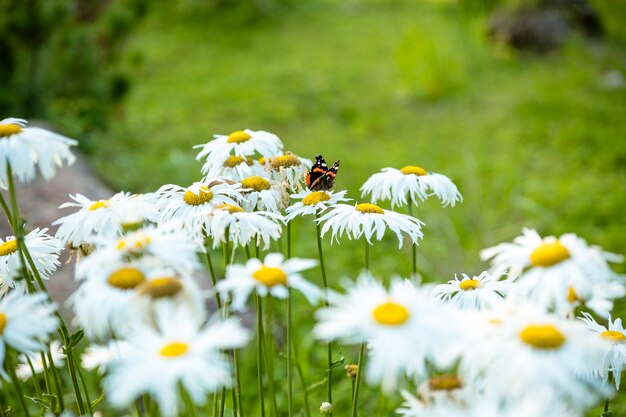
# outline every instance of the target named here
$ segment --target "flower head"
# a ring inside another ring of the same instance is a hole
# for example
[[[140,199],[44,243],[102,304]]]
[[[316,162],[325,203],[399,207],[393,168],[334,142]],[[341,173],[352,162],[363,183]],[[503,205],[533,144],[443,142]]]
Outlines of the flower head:
[[[213,247],[216,248],[220,245],[228,241],[235,247],[244,246],[253,241],[258,247],[262,243],[264,249],[267,249],[272,239],[276,240],[280,238],[282,231],[282,225],[285,219],[280,214],[267,211],[248,212],[239,206],[230,204],[224,204],[215,207],[211,214],[207,219],[207,223],[205,226],[213,240]]]
[[[341,191],[337,192],[331,191],[313,191],[307,190],[300,193],[291,195],[291,198],[300,200],[286,208],[287,220],[290,221],[297,217],[312,214],[320,214],[330,207],[342,202],[346,202],[351,199],[345,198],[347,191]]]
[[[463,274],[461,280],[455,275],[455,280],[451,280],[446,284],[441,284],[436,286],[433,291],[433,296],[441,299],[455,305],[461,309],[479,310],[486,307],[488,308],[502,301],[504,297],[513,284],[509,281],[499,281],[493,278],[486,270],[479,275],[473,277]]]

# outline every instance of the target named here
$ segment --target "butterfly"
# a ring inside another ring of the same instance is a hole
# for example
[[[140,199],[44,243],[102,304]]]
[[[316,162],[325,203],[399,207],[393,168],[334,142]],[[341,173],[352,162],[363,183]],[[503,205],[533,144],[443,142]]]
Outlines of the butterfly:
[[[328,167],[322,155],[317,155],[316,160],[309,173],[307,173],[305,181],[308,188],[312,191],[322,191],[329,190],[333,187],[335,178],[338,170],[340,161],[338,159],[329,170]]]

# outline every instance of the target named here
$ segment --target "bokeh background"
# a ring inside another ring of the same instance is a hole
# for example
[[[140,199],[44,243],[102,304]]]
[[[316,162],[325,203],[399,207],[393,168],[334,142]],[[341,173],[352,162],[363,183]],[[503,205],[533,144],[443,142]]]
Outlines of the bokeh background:
[[[420,271],[426,281],[445,281],[462,272],[479,274],[487,265],[478,259],[479,249],[513,239],[525,225],[544,234],[576,233],[611,252],[626,253],[626,1],[572,0],[53,0],[0,0],[0,114],[36,120],[80,141],[80,147],[97,176],[114,189],[138,192],[153,191],[166,182],[185,185],[201,178],[192,146],[238,129],[268,130],[279,135],[289,150],[308,159],[321,152],[329,162],[342,159],[336,185],[358,200],[360,184],[383,167],[415,165],[450,176],[457,184],[465,200],[455,208],[441,208],[437,201],[420,204],[417,214],[427,225],[419,251]],[[372,271],[385,276],[410,273],[410,247],[398,248],[394,237],[372,248]],[[353,274],[362,264],[362,245],[345,241],[325,248],[331,277]],[[298,221],[294,226],[296,256],[315,257],[315,229],[310,221]]]

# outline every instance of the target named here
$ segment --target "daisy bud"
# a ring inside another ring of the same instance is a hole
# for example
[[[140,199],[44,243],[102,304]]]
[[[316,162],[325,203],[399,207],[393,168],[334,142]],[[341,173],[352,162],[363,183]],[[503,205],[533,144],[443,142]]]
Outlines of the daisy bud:
[[[331,403],[327,402],[322,402],[321,406],[320,407],[320,413],[323,415],[328,415],[332,413],[333,409],[333,407]]]
[[[348,377],[349,378],[353,381],[355,381],[357,377],[358,373],[358,365],[356,364],[349,364],[345,366],[346,373]]]

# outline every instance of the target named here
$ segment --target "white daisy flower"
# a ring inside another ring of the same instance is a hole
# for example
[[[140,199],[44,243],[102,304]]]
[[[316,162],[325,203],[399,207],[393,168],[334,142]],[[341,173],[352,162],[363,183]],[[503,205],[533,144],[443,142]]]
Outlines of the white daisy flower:
[[[189,235],[181,230],[175,223],[156,226],[148,226],[128,234],[116,240],[105,239],[96,241],[97,249],[77,265],[76,278],[81,280],[97,274],[109,266],[134,259],[139,259],[147,255],[159,258],[165,266],[171,267],[182,273],[198,269],[200,265],[197,256],[197,252],[203,252],[203,247],[199,242],[190,240]]]
[[[90,370],[98,369],[99,373],[103,374],[106,372],[110,362],[122,358],[129,349],[129,345],[127,341],[123,340],[111,340],[105,345],[89,345],[81,356],[81,365],[83,369]]]
[[[279,183],[260,176],[253,176],[241,179],[241,186],[243,189],[244,200],[242,202],[242,206],[248,211],[252,211],[256,210],[263,211],[278,212],[288,205],[288,197],[285,203]]]
[[[58,258],[63,246],[60,241],[50,236],[46,233],[48,229],[41,229],[37,228],[26,235],[24,241],[42,278],[48,279],[60,264]],[[6,288],[15,287],[15,279],[21,276],[21,272],[22,262],[20,258],[16,238],[12,236],[3,241],[0,238],[0,286]]]
[[[203,239],[203,226],[212,210],[218,205],[227,204],[237,205],[243,198],[239,184],[230,184],[219,178],[205,178],[201,182],[197,182],[186,188],[171,184],[162,186],[157,192],[159,198],[157,204],[161,213],[160,222],[162,223],[174,220],[181,222],[185,230],[194,238]]]
[[[17,291],[12,291],[0,300],[0,363],[4,363],[4,359],[6,348],[5,344],[22,353],[29,355],[33,353],[42,351],[46,346],[42,343],[48,340],[50,334],[56,331],[58,321],[54,314],[55,306],[49,302],[47,294],[42,293],[28,294],[22,294]],[[0,366],[0,373],[3,377],[8,378],[3,368]]]
[[[55,236],[66,244],[76,247],[83,243],[91,243],[95,236],[105,236],[113,238],[121,235],[126,225],[141,223],[145,221],[156,222],[158,214],[152,194],[145,194],[135,195],[124,192],[120,192],[105,200],[92,200],[80,194],[70,195],[70,198],[75,201],[62,204],[59,208],[79,207],[77,211],[54,221],[51,225],[60,225]]]
[[[280,238],[282,231],[282,226],[285,220],[280,214],[267,211],[247,212],[243,210],[240,206],[229,204],[224,204],[215,207],[210,217],[205,218],[207,222],[204,226],[213,240],[213,248],[218,248],[222,243],[230,242],[234,247],[245,246],[253,240],[258,247],[263,242],[263,249],[268,249],[271,239],[276,240]]]
[[[456,203],[462,201],[462,197],[454,183],[447,177],[441,174],[429,172],[419,166],[406,166],[400,169],[390,168],[383,168],[382,172],[374,174],[361,186],[362,197],[371,192],[371,199],[373,203],[384,200],[391,200],[391,207],[407,205],[407,195],[414,204],[434,195],[442,201],[444,207],[449,205],[454,207]]]
[[[286,299],[289,294],[288,288],[293,288],[301,292],[307,299],[312,304],[317,302],[321,295],[319,288],[302,277],[300,272],[313,267],[317,264],[317,260],[293,258],[285,260],[283,255],[279,253],[271,253],[266,255],[264,261],[254,258],[247,261],[245,265],[238,265],[234,264],[227,267],[225,279],[218,282],[216,289],[223,297],[228,297],[232,299],[232,308],[236,311],[243,311],[248,298],[253,291],[263,297],[269,295],[281,299]]]
[[[581,318],[590,329],[597,334],[604,344],[604,361],[598,369],[595,369],[593,373],[602,377],[604,382],[608,381],[609,371],[613,374],[616,390],[619,390],[621,379],[621,373],[626,364],[626,331],[623,326],[620,318],[614,320],[608,319],[608,328],[597,323],[589,313],[583,312]]]
[[[603,318],[608,318],[614,307],[614,301],[623,297],[626,293],[626,287],[624,281],[620,279],[604,282],[593,282],[593,280],[578,278],[572,279],[566,295],[556,307],[558,313],[563,316],[571,315],[577,308],[582,307],[587,308],[594,312]]]
[[[450,281],[446,284],[441,284],[436,286],[433,291],[433,296],[441,299],[461,309],[478,310],[492,307],[503,300],[503,298],[514,284],[510,281],[499,281],[492,276],[487,271],[483,271],[480,275],[471,277],[463,273],[460,280],[455,274],[455,279]]]
[[[543,307],[526,304],[517,304],[508,315],[500,315],[499,320],[486,320],[481,326],[478,320],[471,320],[478,328],[474,340],[465,344],[464,351],[459,368],[461,373],[469,383],[478,379],[483,380],[486,392],[500,398],[513,398],[540,393],[545,391],[555,393],[566,406],[581,411],[592,405],[597,401],[610,395],[599,379],[588,377],[594,369],[598,369],[602,362],[605,349],[601,340],[590,337],[588,329],[578,321],[562,319],[555,315],[545,313]]]
[[[308,159],[302,158],[290,152],[287,152],[283,155],[275,156],[270,158],[266,167],[269,171],[272,179],[279,181],[288,192],[293,193],[301,192],[305,190],[304,179],[307,172],[311,169],[312,161]]]
[[[195,159],[200,160],[206,157],[206,161],[202,169],[203,172],[210,172],[217,166],[223,165],[225,159],[231,155],[242,157],[247,157],[258,154],[266,158],[281,154],[283,149],[283,145],[280,139],[275,135],[271,133],[263,131],[253,131],[247,129],[243,131],[235,131],[228,135],[214,135],[214,139],[205,144],[196,145],[194,148],[202,148]]]
[[[18,359],[18,364],[16,369],[16,373],[19,378],[23,380],[29,379],[32,375],[34,370],[35,374],[41,374],[44,370],[44,366],[41,354],[37,352],[34,352],[27,355],[21,354]],[[58,369],[64,365],[64,360],[66,356],[63,352],[60,342],[55,340],[50,343],[50,352],[54,366]],[[30,361],[30,364],[28,363],[27,356]],[[48,362],[48,357],[45,358]]]
[[[351,199],[345,197],[347,190],[337,192],[331,191],[314,191],[306,190],[300,193],[291,195],[291,198],[301,200],[286,208],[286,217],[289,222],[298,216],[302,216],[312,214],[320,214],[328,208],[342,202],[350,201]]]
[[[418,288],[407,280],[393,279],[389,291],[368,273],[362,273],[355,284],[348,282],[346,295],[330,292],[328,296],[330,307],[320,309],[316,313],[317,323],[313,331],[317,338],[325,340],[341,339],[349,343],[367,343],[369,354],[366,364],[366,377],[368,382],[372,384],[382,383],[382,388],[388,393],[396,388],[398,378],[403,374],[419,379],[427,374],[427,361],[443,367],[448,367],[457,355],[451,350],[453,338],[458,345],[460,342],[454,330],[456,321],[453,310],[442,304],[431,299],[429,288]]]
[[[361,203],[354,206],[343,204],[338,204],[333,207],[316,221],[323,224],[321,231],[321,236],[332,230],[331,244],[334,240],[338,240],[345,232],[350,239],[358,239],[363,235],[369,244],[373,236],[380,241],[388,228],[395,233],[399,241],[399,248],[403,243],[403,233],[407,234],[413,244],[417,244],[419,239],[423,238],[421,227],[425,224],[419,219],[392,211],[383,209],[371,203]]]
[[[590,293],[585,287],[591,283],[595,285],[613,282],[623,283],[623,278],[611,270],[607,261],[619,260],[615,255],[603,252],[598,247],[588,246],[585,240],[572,233],[563,235],[559,238],[552,236],[543,238],[533,229],[523,229],[523,234],[515,238],[512,243],[504,243],[481,251],[481,259],[486,260],[491,259],[491,273],[498,276],[508,270],[512,278],[519,276],[516,281],[515,291],[532,300],[560,312],[571,306],[572,290],[577,294]]]
[[[241,156],[229,155],[224,158],[222,164],[218,164],[207,160],[200,171],[206,176],[210,178],[221,177],[238,182],[247,177],[252,176],[263,176],[265,171],[262,165],[256,160]]]
[[[17,177],[20,182],[31,182],[36,176],[35,166],[37,165],[42,176],[47,180],[53,177],[57,168],[64,164],[70,165],[76,160],[69,147],[77,145],[77,141],[44,129],[35,127],[27,127],[27,120],[12,118],[0,120],[0,187],[6,188],[8,183],[7,172],[7,164],[11,167],[13,175]]]
[[[166,302],[184,305],[200,319],[204,318],[204,296],[198,285],[191,276],[177,274],[172,270],[161,266],[157,259],[143,259],[127,264],[119,264],[112,268],[105,268],[109,271],[106,276],[99,274],[84,281],[68,301],[75,314],[75,320],[79,327],[83,328],[89,339],[105,340],[110,337],[124,335],[129,327],[136,321],[148,322],[152,317],[156,305]]]
[[[128,338],[129,348],[123,356],[110,362],[108,374],[105,378],[108,398],[115,407],[127,406],[143,393],[150,393],[158,403],[162,416],[169,417],[177,415],[178,392],[180,385],[187,392],[194,404],[201,405],[206,402],[209,394],[217,391],[222,387],[231,385],[231,377],[227,358],[223,355],[222,350],[243,347],[249,339],[249,335],[235,319],[214,320],[202,327],[187,310],[180,308],[176,309],[171,305],[161,305],[157,311],[156,322],[159,330],[146,326],[136,326]]]

